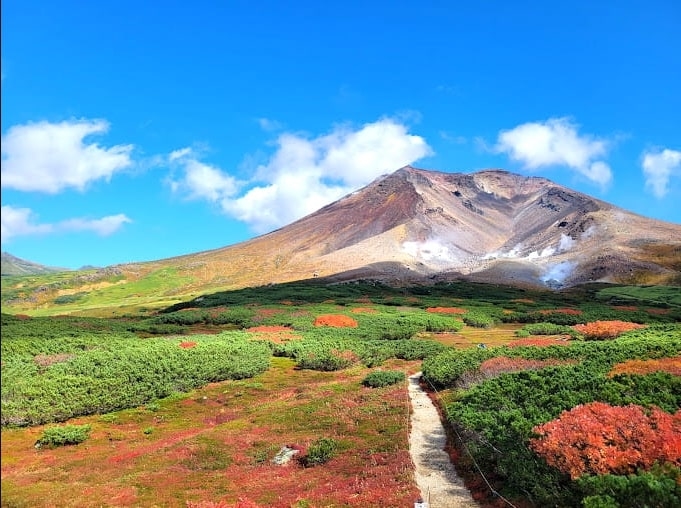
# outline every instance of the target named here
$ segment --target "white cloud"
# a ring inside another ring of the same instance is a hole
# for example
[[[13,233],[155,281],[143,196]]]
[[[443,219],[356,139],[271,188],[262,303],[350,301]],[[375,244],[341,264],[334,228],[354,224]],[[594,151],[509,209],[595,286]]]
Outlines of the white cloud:
[[[277,131],[282,129],[282,124],[278,121],[262,117],[257,119],[257,121],[261,129],[268,132]]]
[[[534,170],[545,167],[556,166],[566,166],[598,184],[604,186],[612,180],[612,172],[608,164],[599,159],[606,155],[608,148],[608,141],[578,134],[578,127],[566,118],[555,118],[542,122],[531,122],[520,125],[510,130],[500,131],[494,151],[507,154],[511,159],[522,163],[526,169]]]
[[[55,227],[60,231],[90,231],[95,233],[100,236],[109,236],[119,230],[123,224],[133,222],[125,214],[118,214],[117,215],[107,216],[100,219],[83,219],[81,218],[71,219],[58,223]]]
[[[223,172],[218,168],[202,162],[198,160],[199,156],[192,148],[184,148],[172,151],[168,158],[170,162],[180,166],[183,172],[182,179],[170,182],[173,190],[187,194],[189,199],[202,199],[212,202],[217,202],[224,198],[234,195],[239,188],[239,184],[235,178]]]
[[[16,208],[9,205],[3,205],[1,216],[1,241],[5,242],[14,237],[65,232],[91,231],[100,236],[108,236],[119,230],[123,224],[132,222],[128,217],[122,214],[104,217],[100,219],[85,219],[79,218],[67,220],[52,224],[41,224],[36,222],[35,214],[29,208]]]
[[[34,191],[54,194],[71,187],[82,191],[89,182],[101,179],[109,180],[114,173],[131,165],[130,153],[133,149],[133,145],[117,145],[104,149],[94,142],[86,143],[84,139],[92,135],[107,133],[109,126],[105,120],[73,120],[58,123],[40,122],[13,126],[2,137],[2,161],[1,178],[2,186],[22,191]]]
[[[238,181],[220,169],[201,163],[191,151],[176,160],[184,171],[183,177],[172,184],[179,190],[184,190],[189,196],[219,203],[225,213],[249,224],[254,231],[263,233],[294,221],[370,182],[379,176],[393,171],[433,153],[423,138],[409,134],[406,126],[389,117],[356,129],[340,125],[328,134],[313,138],[291,133],[281,133],[276,140],[276,150],[266,163],[258,166],[250,182]]]
[[[672,176],[681,176],[681,151],[666,149],[661,150],[652,150],[644,152],[642,166],[646,182],[646,187],[651,189],[654,195],[659,198],[664,197],[668,191],[669,182]]]
[[[14,237],[21,236],[50,233],[54,228],[50,225],[33,223],[33,212],[27,208],[17,208],[7,205],[3,205],[1,209],[0,225],[0,236],[3,243]]]

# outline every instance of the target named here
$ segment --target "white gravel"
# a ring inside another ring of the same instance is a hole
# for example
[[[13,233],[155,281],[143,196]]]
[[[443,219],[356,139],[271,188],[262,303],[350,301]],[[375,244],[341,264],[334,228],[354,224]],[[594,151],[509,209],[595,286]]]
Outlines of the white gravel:
[[[421,371],[409,377],[409,394],[413,410],[411,416],[410,449],[411,456],[415,466],[415,476],[426,508],[436,508],[479,507],[476,503],[458,475],[445,450],[446,441],[447,437],[438,412],[428,395],[419,385]]]

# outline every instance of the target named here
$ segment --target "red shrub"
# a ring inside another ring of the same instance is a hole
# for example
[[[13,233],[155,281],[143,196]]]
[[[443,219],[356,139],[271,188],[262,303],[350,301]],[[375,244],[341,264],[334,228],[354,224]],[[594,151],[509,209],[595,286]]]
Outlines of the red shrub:
[[[314,322],[314,326],[344,327],[357,327],[358,325],[357,321],[351,317],[340,314],[328,314],[326,315],[321,315],[316,318]]]
[[[610,321],[596,321],[584,324],[578,324],[573,326],[573,328],[584,335],[588,339],[608,339],[615,338],[624,332],[645,327],[645,325],[629,322],[617,320],[612,320]]]
[[[593,402],[585,405],[580,405],[562,413],[556,420],[537,426],[533,430],[540,437],[530,439],[530,448],[545,459],[547,463],[575,479],[585,474],[605,474],[626,475],[641,469],[647,470],[656,462],[668,462],[681,467],[681,409],[672,415],[654,407],[648,415],[642,407],[635,405],[613,406],[600,402]]]
[[[638,311],[638,307],[637,306],[625,305],[614,305],[616,306],[611,306],[613,309],[625,311],[629,311],[633,312]]]
[[[667,358],[643,360],[630,360],[620,363],[614,365],[608,374],[609,378],[619,374],[634,374],[643,375],[658,371],[667,372],[674,375],[681,376],[681,356]]]
[[[192,341],[182,341],[184,342],[180,342],[179,346],[184,349],[189,349],[194,347],[198,344],[196,342]]]

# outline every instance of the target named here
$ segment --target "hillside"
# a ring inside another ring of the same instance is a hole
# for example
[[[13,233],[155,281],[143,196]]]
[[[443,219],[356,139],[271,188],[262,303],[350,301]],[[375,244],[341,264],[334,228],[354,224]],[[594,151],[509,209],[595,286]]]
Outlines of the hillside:
[[[25,275],[32,275],[58,272],[68,270],[65,268],[49,267],[18,258],[7,252],[2,252],[1,257],[1,275],[4,276],[10,275],[14,276]]]
[[[125,301],[125,305],[163,305],[210,292],[316,278],[327,283],[368,279],[395,285],[424,284],[450,280],[464,280],[556,289],[592,282],[668,285],[681,285],[681,226],[644,217],[539,177],[527,177],[496,169],[469,174],[449,173],[403,167],[289,225],[242,243],[213,250],[151,262],[128,264],[73,274],[56,280],[43,279],[34,288],[3,283],[3,301],[18,309],[77,301],[88,307],[97,307],[99,302]]]

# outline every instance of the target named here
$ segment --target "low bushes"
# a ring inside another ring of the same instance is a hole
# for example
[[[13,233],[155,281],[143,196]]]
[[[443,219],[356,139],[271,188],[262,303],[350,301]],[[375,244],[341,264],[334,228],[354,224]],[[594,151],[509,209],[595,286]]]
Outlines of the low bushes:
[[[35,448],[48,447],[52,447],[78,444],[86,440],[89,436],[91,429],[91,425],[66,425],[64,426],[49,427],[45,428],[41,436],[35,443]]]
[[[404,373],[400,371],[384,371],[378,370],[372,372],[365,377],[361,383],[365,386],[375,388],[383,387],[395,384],[404,381],[406,377]]]

